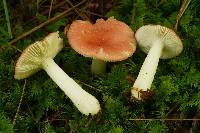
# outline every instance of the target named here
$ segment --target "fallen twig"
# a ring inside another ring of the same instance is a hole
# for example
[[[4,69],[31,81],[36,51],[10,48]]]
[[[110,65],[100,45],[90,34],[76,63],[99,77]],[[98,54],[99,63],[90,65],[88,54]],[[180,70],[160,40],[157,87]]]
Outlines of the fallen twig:
[[[21,39],[27,36],[41,28],[53,22],[54,21],[55,21],[63,17],[68,13],[84,3],[85,2],[88,0],[84,0],[78,4],[67,10],[52,18],[51,18],[37,26],[21,35],[16,38],[10,42],[8,43],[11,45],[15,43]]]
[[[178,14],[176,18],[176,23],[174,28],[177,32],[177,29],[180,19],[184,13],[188,6],[191,1],[192,0],[184,0]]]
[[[133,1],[133,6],[131,18],[131,23],[132,25],[135,21],[135,14],[136,10],[135,1]]]
[[[100,92],[102,92],[102,91],[92,86],[81,81],[77,80],[77,82],[83,85],[88,87],[93,90]]]
[[[200,121],[200,119],[173,119],[168,118],[164,119],[129,119],[127,120],[134,121],[192,121],[197,120],[195,121]]]
[[[26,86],[26,79],[23,86],[23,88],[20,100],[19,104],[17,108],[17,110],[13,120],[13,124],[14,126],[16,124],[16,120],[18,116],[21,105],[24,95]]]
[[[48,19],[50,19],[52,10],[53,2],[53,0],[51,0],[51,2],[48,15]]]
[[[92,12],[88,11],[84,9],[79,9],[79,11],[93,15],[103,18],[107,18],[105,16]]]
[[[89,20],[89,18],[85,15],[82,14],[76,9],[73,10],[84,20]],[[74,5],[68,0],[65,1],[72,7],[74,7]]]
[[[66,1],[62,1],[64,2],[61,2],[52,7],[52,10],[56,10],[56,9],[61,7],[62,6],[66,4]],[[35,19],[36,21],[36,16],[33,17],[24,23],[23,25],[26,25],[34,21]],[[46,10],[42,12],[39,14],[46,15],[49,13],[49,10]]]

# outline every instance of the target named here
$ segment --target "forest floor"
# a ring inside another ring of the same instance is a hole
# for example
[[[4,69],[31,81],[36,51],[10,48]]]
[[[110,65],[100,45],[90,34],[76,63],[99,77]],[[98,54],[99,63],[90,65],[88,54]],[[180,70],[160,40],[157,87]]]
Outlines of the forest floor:
[[[0,132],[5,133],[15,132],[20,133],[59,133],[68,132],[72,133],[76,132],[95,133],[120,133],[124,132],[131,133],[135,132],[146,133],[159,133],[169,132],[178,133],[193,132],[195,133],[200,132],[200,40],[200,5],[199,0],[116,0],[36,0],[4,0],[0,2],[0,107]],[[146,55],[138,46],[133,56],[123,61],[117,62],[107,62],[107,68],[106,73],[95,76],[91,74],[90,67],[92,59],[84,57],[73,50],[68,43],[65,33],[72,22],[77,19],[89,21],[93,23],[100,18],[106,19],[112,16],[128,25],[134,32],[143,25],[150,24],[158,24],[169,28],[175,31],[180,38],[183,44],[183,50],[181,54],[171,59],[160,60],[158,66],[151,88],[154,93],[150,98],[143,101],[133,101],[130,96],[130,91],[138,74]],[[50,33],[58,30],[64,41],[64,47],[60,53],[54,59],[59,66],[85,90],[97,98],[100,102],[101,110],[96,116],[87,116],[80,113],[70,100],[49,77],[44,71],[40,71],[28,78],[21,80],[14,79],[15,67],[16,62],[25,48],[36,41],[41,40]]]

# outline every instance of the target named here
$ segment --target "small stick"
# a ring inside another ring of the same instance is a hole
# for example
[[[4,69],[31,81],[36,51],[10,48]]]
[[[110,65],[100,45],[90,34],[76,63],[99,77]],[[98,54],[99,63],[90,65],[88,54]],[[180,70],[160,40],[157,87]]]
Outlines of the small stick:
[[[11,45],[9,46],[21,53],[23,52],[23,51],[19,49],[15,46],[13,45]]]
[[[87,11],[84,9],[79,9],[79,11],[87,13],[93,15],[103,18],[107,18],[104,16],[93,12]]]
[[[52,10],[53,0],[51,0],[50,9],[49,10],[48,19],[50,19]]]
[[[41,28],[53,22],[54,21],[55,21],[63,17],[68,13],[84,3],[85,2],[87,1],[85,0],[83,0],[83,1],[71,8],[67,10],[52,18],[51,18],[37,26],[21,35],[14,39],[10,42],[8,43],[11,45],[15,43],[21,39],[27,36]]]
[[[54,10],[62,6],[66,3],[66,1],[62,1],[64,2],[61,2],[57,4],[53,7],[52,6],[52,10]],[[26,21],[23,25],[25,25],[32,22],[37,18],[35,17],[32,18]],[[49,14],[47,13],[50,11],[46,10],[40,13],[43,15]]]
[[[17,110],[13,120],[13,125],[17,124],[16,123],[16,120],[18,116],[21,105],[24,95],[26,86],[26,80],[25,80],[23,88],[22,93],[19,104],[17,108]]]
[[[174,29],[177,31],[178,26],[180,19],[184,13],[188,6],[191,1],[192,0],[184,0],[178,14],[176,18],[176,23]]]
[[[89,20],[89,19],[86,15],[82,16],[84,15],[82,14],[76,9],[73,10],[84,20],[87,19],[85,20]],[[72,7],[74,7],[74,5],[68,0],[65,1]]]
[[[133,1],[133,6],[131,18],[131,23],[132,25],[135,21],[135,14],[136,10],[135,1]]]
[[[158,2],[158,7],[166,1],[164,0],[160,0],[159,4]]]
[[[8,45],[10,44],[6,45],[0,46],[0,49],[3,48],[11,47],[12,48],[21,53],[22,53],[22,50],[21,50],[14,45]]]
[[[173,113],[174,109],[176,109],[178,105],[179,104],[175,104],[169,111],[166,115],[167,117],[172,111]]]
[[[81,81],[77,80],[77,82],[92,89],[93,90],[100,92],[102,92],[102,91],[92,86]]]
[[[200,119],[129,119],[127,120],[134,121],[192,121],[197,120],[195,121],[200,121]]]

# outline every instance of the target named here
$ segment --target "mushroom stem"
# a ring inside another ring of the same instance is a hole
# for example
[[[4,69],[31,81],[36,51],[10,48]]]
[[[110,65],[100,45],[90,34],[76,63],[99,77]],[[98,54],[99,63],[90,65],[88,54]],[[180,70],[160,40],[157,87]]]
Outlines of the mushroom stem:
[[[101,60],[95,59],[93,59],[92,62],[91,66],[91,70],[92,74],[97,75],[104,73],[105,73],[106,69],[106,62]]]
[[[136,99],[141,100],[140,91],[146,91],[150,88],[155,75],[159,60],[160,57],[162,53],[163,46],[165,46],[160,42],[162,41],[157,41],[156,40],[149,51],[147,56],[141,68],[138,76],[132,88],[131,92],[133,97],[138,98]]]
[[[93,115],[98,113],[100,109],[100,105],[98,101],[95,97],[88,93],[84,90],[71,78],[56,64],[52,58],[46,58],[42,65],[43,67],[43,68],[52,79],[64,92],[72,101],[76,107],[77,107],[80,112],[86,115],[90,115],[89,114]]]

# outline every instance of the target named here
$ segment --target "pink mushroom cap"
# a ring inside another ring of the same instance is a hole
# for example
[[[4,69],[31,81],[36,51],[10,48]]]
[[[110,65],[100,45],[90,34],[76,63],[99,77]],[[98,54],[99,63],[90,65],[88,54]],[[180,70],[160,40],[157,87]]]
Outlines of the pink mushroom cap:
[[[106,21],[102,19],[97,19],[95,24],[93,24],[88,21],[77,20],[73,22],[70,26],[69,30],[67,33],[67,35],[69,43],[74,50],[80,54],[86,57],[92,57],[92,58],[101,60],[106,61],[113,61],[111,62],[124,60],[131,56],[135,52],[136,48],[136,43],[134,35],[134,33],[129,26],[122,22],[117,20],[113,17],[109,17]]]

